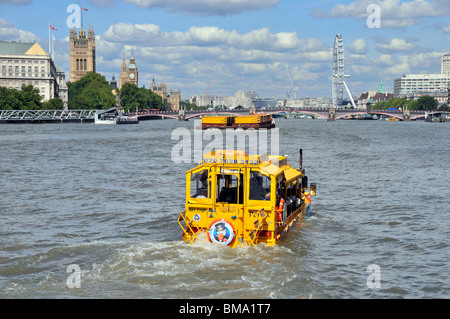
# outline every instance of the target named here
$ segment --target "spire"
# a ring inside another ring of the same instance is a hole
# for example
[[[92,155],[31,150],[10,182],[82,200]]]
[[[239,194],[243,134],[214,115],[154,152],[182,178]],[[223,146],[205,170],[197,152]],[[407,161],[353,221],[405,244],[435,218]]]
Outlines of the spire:
[[[127,72],[127,67],[125,57],[125,53],[123,56],[122,71],[123,72]]]
[[[134,50],[132,49],[131,57],[130,60],[130,64],[128,65],[128,69],[133,70],[137,69],[136,63],[134,55]]]
[[[86,38],[86,33],[83,28],[84,27],[82,27],[79,33],[79,38]]]

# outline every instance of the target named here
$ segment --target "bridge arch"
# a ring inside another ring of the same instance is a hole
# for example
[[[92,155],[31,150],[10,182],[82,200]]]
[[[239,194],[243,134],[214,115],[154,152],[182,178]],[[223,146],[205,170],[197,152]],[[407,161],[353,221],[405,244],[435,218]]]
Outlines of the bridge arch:
[[[202,113],[193,114],[191,115],[186,117],[186,120],[199,116],[208,115],[225,115],[223,114],[238,116],[242,116],[242,114],[239,114],[231,112],[219,112],[215,113],[209,112],[204,112]]]
[[[319,117],[321,117],[325,119],[330,119],[326,116],[325,116],[322,114],[310,111],[292,110],[282,110],[278,111],[270,112],[265,112],[265,114],[270,115],[286,113],[290,113],[303,114],[315,115]]]
[[[358,112],[352,112],[344,114],[342,114],[338,116],[336,116],[336,120],[339,119],[345,118],[345,117],[353,115],[370,114],[385,115],[391,117],[395,117],[402,120],[403,118],[402,114],[398,115],[390,113],[378,111],[360,111]]]

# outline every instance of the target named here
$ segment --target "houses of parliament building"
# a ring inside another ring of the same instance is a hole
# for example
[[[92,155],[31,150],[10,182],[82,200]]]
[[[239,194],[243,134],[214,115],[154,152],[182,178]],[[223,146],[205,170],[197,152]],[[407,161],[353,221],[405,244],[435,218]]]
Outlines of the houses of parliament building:
[[[123,63],[121,69],[121,73],[119,79],[119,87],[118,85],[119,91],[125,83],[129,83],[134,84],[138,87],[138,70],[136,64],[135,58],[134,57],[134,53],[132,53],[130,60],[130,62],[127,67],[125,56],[124,54],[123,59]]]
[[[88,34],[82,27],[78,35],[75,28],[70,29],[70,81],[74,82],[79,80],[89,72],[96,72],[96,57],[95,34],[93,28],[89,25]]]

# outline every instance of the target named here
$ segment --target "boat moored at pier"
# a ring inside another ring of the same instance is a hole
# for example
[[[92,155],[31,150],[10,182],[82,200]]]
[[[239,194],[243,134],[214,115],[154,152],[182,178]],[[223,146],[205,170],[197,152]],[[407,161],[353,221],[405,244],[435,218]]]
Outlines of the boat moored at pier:
[[[311,184],[308,192],[308,179],[302,166],[302,153],[300,149],[300,168],[294,169],[287,161],[287,157],[283,156],[261,155],[248,155],[242,151],[215,150],[204,155],[203,162],[186,173],[186,197],[185,210],[178,215],[178,222],[181,228],[184,242],[192,244],[198,240],[207,240],[212,243],[226,245],[231,247],[242,246],[250,246],[260,243],[265,243],[269,246],[275,245],[297,221],[301,221],[307,216],[311,201],[311,196],[315,196],[316,184]]]
[[[95,113],[94,120],[94,124],[101,125],[108,125],[131,124],[138,124],[139,120],[135,117],[125,116],[116,108],[113,108],[105,110],[100,110]]]

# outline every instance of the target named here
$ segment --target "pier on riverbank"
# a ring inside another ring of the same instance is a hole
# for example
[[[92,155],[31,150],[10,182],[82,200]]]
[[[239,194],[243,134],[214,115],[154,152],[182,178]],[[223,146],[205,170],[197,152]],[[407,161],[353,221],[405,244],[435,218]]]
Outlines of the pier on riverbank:
[[[89,123],[94,122],[95,114],[97,110],[2,110],[0,113],[0,124],[17,124],[40,123]]]

